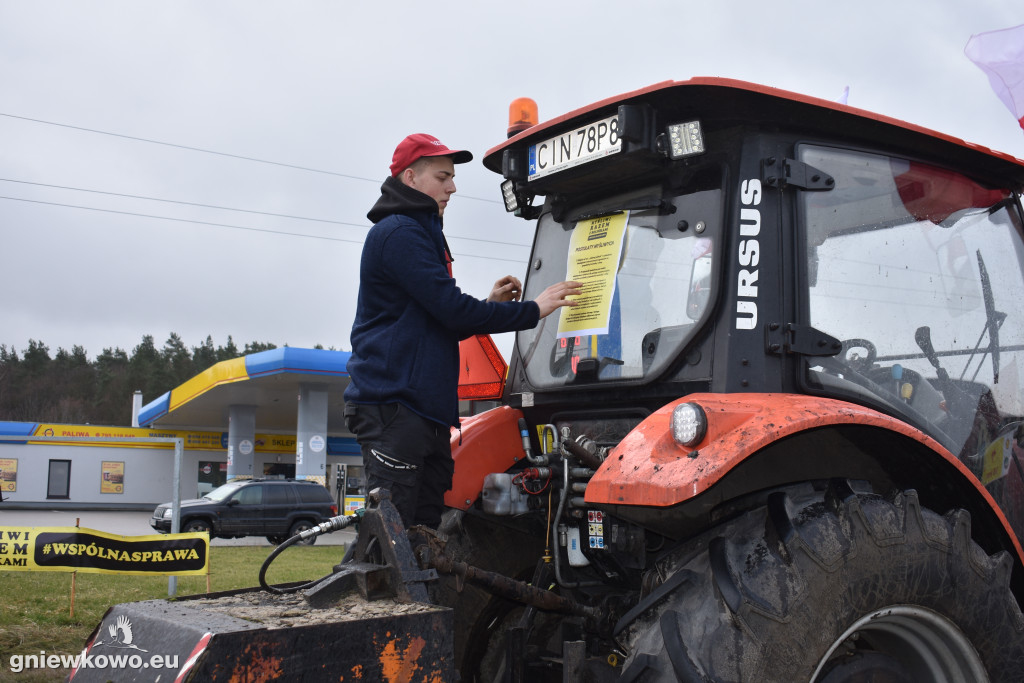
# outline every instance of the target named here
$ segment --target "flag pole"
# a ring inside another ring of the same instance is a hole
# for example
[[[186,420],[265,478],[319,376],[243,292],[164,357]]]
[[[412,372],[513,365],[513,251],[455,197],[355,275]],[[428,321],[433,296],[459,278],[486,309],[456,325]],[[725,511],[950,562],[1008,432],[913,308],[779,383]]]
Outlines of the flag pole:
[[[73,571],[71,574],[71,582],[70,605],[70,612],[69,616],[72,620],[74,617],[74,607],[76,591],[76,585],[77,571]],[[75,528],[79,528],[80,522],[80,518],[76,517]]]

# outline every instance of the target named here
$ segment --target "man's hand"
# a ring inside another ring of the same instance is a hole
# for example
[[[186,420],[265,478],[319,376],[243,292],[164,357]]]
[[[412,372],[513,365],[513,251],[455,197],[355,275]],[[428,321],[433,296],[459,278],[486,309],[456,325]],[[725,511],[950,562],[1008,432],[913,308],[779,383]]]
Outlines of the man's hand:
[[[534,301],[538,306],[540,310],[540,318],[543,318],[563,306],[576,306],[577,302],[568,300],[567,297],[572,296],[579,295],[581,292],[582,283],[574,281],[565,281],[550,286],[541,293]]]
[[[501,302],[516,301],[520,298],[522,291],[522,285],[519,279],[509,274],[495,282],[490,294],[486,300],[490,302]]]

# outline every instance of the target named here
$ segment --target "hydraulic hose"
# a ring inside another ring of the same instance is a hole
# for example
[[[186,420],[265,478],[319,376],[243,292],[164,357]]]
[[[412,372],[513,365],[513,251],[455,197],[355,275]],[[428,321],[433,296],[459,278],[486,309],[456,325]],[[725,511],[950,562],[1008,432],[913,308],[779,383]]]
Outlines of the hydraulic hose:
[[[569,474],[570,468],[567,458],[563,463],[563,483],[558,506],[554,521],[551,522],[552,532],[558,538],[556,531],[563,514],[569,494],[570,488]],[[601,583],[595,580],[587,581],[578,581],[570,582],[563,578],[561,572],[561,562],[560,560],[561,552],[557,551],[553,553],[554,567],[554,573],[557,584],[565,589],[589,586],[598,585]],[[569,443],[567,439],[564,443]]]
[[[573,441],[567,439],[562,442],[562,448],[567,451],[586,467],[595,470],[599,468],[603,461],[599,456],[587,450],[581,445]]]
[[[518,427],[522,441],[522,444],[526,459],[533,465],[538,466],[545,466],[549,463],[547,455],[543,453],[537,456],[533,455],[532,450],[528,427],[524,418],[519,418],[518,423]]]
[[[325,577],[296,586],[291,586],[283,588],[269,585],[266,581],[266,573],[271,563],[289,547],[303,540],[343,529],[354,523],[356,523],[363,517],[365,510],[360,508],[351,515],[333,517],[326,521],[291,537],[276,547],[263,563],[259,573],[259,583],[263,589],[276,594],[288,594],[312,587],[328,577]]]

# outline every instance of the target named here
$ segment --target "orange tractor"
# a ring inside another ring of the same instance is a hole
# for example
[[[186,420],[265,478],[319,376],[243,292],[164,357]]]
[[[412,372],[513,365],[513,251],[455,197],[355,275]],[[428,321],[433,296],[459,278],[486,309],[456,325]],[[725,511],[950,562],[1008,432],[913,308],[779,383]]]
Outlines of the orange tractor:
[[[306,591],[314,603],[329,605],[331,589],[353,590],[445,607],[441,615],[335,633],[314,659],[293,642],[277,650],[278,670],[311,680],[392,680],[398,652],[404,680],[782,682],[1018,682],[1024,679],[1024,351],[1024,161],[902,122],[834,103],[742,82],[702,78],[654,85],[539,123],[527,115],[483,161],[501,177],[506,209],[536,224],[524,298],[568,278],[585,283],[579,304],[516,336],[501,406],[466,419],[452,439],[456,476],[441,529],[404,532],[383,491],[373,495],[352,554],[329,579]]]
[[[524,297],[568,277],[586,283],[582,304],[517,335],[502,407],[467,420],[453,444],[457,476],[443,530],[447,552],[482,568],[549,589],[591,611],[566,618],[480,591],[437,590],[436,600],[455,606],[455,652],[463,680],[494,680],[502,670],[519,680],[717,681],[1024,681],[1024,551],[1024,226],[1021,203],[1024,162],[944,135],[849,107],[742,82],[695,79],[663,83],[603,101],[523,130],[487,153],[483,164],[502,176],[506,208],[536,225]]]

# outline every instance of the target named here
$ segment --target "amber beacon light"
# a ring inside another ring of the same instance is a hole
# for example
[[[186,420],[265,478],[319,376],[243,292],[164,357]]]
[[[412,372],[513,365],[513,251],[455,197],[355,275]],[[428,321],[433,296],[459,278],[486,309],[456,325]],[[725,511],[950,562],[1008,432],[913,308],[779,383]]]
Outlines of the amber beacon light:
[[[509,138],[538,123],[538,108],[536,102],[530,98],[522,97],[512,101],[509,107],[509,126],[507,130],[507,134]]]

